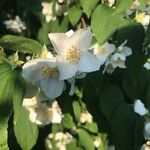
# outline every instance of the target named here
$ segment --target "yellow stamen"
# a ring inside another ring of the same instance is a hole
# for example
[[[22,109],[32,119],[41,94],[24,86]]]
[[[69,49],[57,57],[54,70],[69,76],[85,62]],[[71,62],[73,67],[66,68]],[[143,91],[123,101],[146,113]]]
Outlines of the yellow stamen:
[[[73,45],[71,48],[67,50],[65,57],[66,60],[71,63],[78,63],[78,62],[80,59],[81,51],[75,47]]]
[[[50,68],[49,66],[45,66],[43,67],[42,68],[43,76],[47,77],[56,78],[54,79],[58,78],[58,73],[59,73],[56,67],[54,68]]]
[[[145,13],[141,13],[137,14],[135,18],[138,23],[141,23],[144,17],[145,17]]]
[[[104,55],[106,53],[106,49],[103,47],[99,47],[98,51],[99,51],[100,54]]]

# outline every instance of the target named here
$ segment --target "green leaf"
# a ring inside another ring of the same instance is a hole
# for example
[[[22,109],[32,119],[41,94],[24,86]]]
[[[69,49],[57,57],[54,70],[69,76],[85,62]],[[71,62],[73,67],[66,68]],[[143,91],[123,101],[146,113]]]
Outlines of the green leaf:
[[[136,99],[138,94],[137,91],[137,83],[136,79],[127,72],[126,72],[123,77],[122,83],[124,88],[124,90],[130,99],[135,100]]]
[[[83,11],[84,11],[88,18],[90,17],[91,13],[98,2],[100,0],[80,0],[81,6],[83,7]]]
[[[88,132],[82,129],[79,129],[78,134],[80,145],[82,146],[87,150],[94,150],[95,149],[94,146],[93,141]]]
[[[79,101],[73,101],[73,103],[72,103],[75,117],[75,118],[78,122],[80,120],[80,116],[82,109],[81,111],[81,106]]]
[[[47,22],[43,23],[41,28],[40,29],[38,33],[38,40],[43,44],[49,45],[50,43],[50,38],[49,40],[48,35],[49,33],[58,32],[66,32],[68,28],[68,24],[69,22],[67,17],[65,17],[60,23],[58,20],[52,21],[51,20],[48,24]]]
[[[77,141],[74,137],[73,140],[74,141],[72,141],[68,144],[67,145],[67,150],[76,150],[77,148]]]
[[[19,51],[23,53],[36,53],[40,52],[41,48],[42,50],[42,45],[36,41],[34,40],[23,37],[20,37],[12,35],[6,35],[0,38],[0,46],[4,47],[6,49],[15,51]]]
[[[103,134],[105,133],[101,134],[103,133],[99,134],[99,136],[102,142],[100,145],[101,146],[97,149],[100,150],[104,150],[108,149],[108,141],[107,134]]]
[[[116,7],[115,11],[115,14],[120,13],[130,8],[134,1],[135,0],[117,0],[116,3],[115,9]]]
[[[115,148],[117,150],[134,150],[135,148],[134,132],[136,120],[138,116],[138,115],[134,113],[132,109],[126,103],[122,103],[117,109],[114,113],[114,115],[111,125],[112,123],[112,128],[114,140]]]
[[[124,96],[123,96],[122,92],[119,87],[113,85],[109,85],[102,93],[100,97],[99,104],[99,106],[104,114],[107,118],[109,120],[111,120],[113,118],[114,114],[114,113],[119,106],[123,101],[124,100]]]
[[[62,133],[63,129],[63,128],[61,124],[53,124],[52,127],[52,133],[54,133],[54,134],[61,131]]]
[[[38,128],[36,124],[32,123],[29,119],[29,114],[26,109],[22,107],[22,102],[24,94],[24,83],[23,85],[22,81],[18,80],[18,82],[16,82],[15,87],[13,98],[14,112],[14,116],[15,120],[14,125],[15,135],[19,144],[23,150],[30,150],[36,143],[38,136]]]
[[[40,29],[38,33],[38,39],[42,44],[46,44],[46,45],[50,44],[50,40],[48,38],[48,33],[50,33],[50,26],[51,28],[50,23],[44,23]]]
[[[149,85],[147,88],[145,97],[145,101],[146,105],[150,108],[150,82]]]
[[[5,150],[9,149],[8,148],[7,141],[8,135],[7,131],[8,125],[8,121],[10,116],[12,112],[12,97],[14,86],[14,81],[15,73],[14,73],[9,65],[5,63],[1,63],[3,64],[0,64],[0,149]]]
[[[98,131],[98,127],[96,123],[94,122],[90,123],[87,123],[84,128],[90,132],[95,133],[99,132]]]
[[[91,24],[92,29],[98,42],[100,45],[104,43],[117,29],[123,26],[127,25],[128,21],[122,18],[122,15],[116,14],[117,15],[112,14],[114,13],[114,10],[104,5],[99,5],[101,6],[98,6],[95,10],[92,15]]]
[[[134,134],[135,142],[134,140],[135,144],[135,149],[140,149],[142,144],[142,142],[144,137],[143,136],[143,131],[145,120],[143,117],[139,117],[139,119],[138,117],[135,125]]]
[[[74,125],[72,116],[69,114],[65,114],[62,120],[62,124],[64,128],[68,128],[69,129],[73,128]]]
[[[76,5],[72,6],[68,11],[68,17],[72,25],[75,26],[79,20],[82,14],[82,10]]]
[[[145,37],[143,46],[146,47],[149,45],[150,41],[150,26],[149,24],[145,34]]]

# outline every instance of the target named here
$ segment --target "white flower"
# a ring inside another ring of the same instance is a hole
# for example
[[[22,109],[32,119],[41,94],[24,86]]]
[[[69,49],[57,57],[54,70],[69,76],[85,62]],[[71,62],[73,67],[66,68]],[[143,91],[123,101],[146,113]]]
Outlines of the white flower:
[[[144,136],[145,140],[150,140],[150,122],[146,122],[144,128]]]
[[[148,15],[144,12],[137,14],[135,18],[137,22],[142,24],[144,26],[148,26],[150,22],[150,15]]]
[[[66,150],[66,145],[70,143],[71,142],[73,138],[72,135],[68,133],[59,132],[55,134],[56,147],[60,150]]]
[[[142,104],[141,100],[137,99],[136,101],[135,99],[134,106],[134,112],[135,112],[142,116],[146,115],[148,112],[148,111],[145,107],[143,103]]]
[[[90,123],[93,121],[93,118],[91,114],[87,111],[82,113],[81,112],[80,121],[82,123],[87,123],[85,122]]]
[[[150,70],[150,59],[146,60],[148,61],[142,66],[148,70]]]
[[[52,104],[51,107],[45,102],[50,100],[48,99],[50,98],[48,98],[41,92],[40,91],[37,95],[31,98],[24,98],[22,106],[23,105],[29,112],[29,117],[30,121],[39,125],[46,125],[50,123],[60,123],[62,118],[62,113],[60,108],[59,107],[57,102],[55,100]]]
[[[36,59],[29,61],[23,65],[22,70],[22,76],[28,81],[36,85],[40,86],[41,90],[43,91],[46,96],[52,99],[53,99],[61,95],[64,87],[64,83],[63,79],[61,82],[59,79],[59,72],[57,68],[56,58],[54,56],[53,58],[47,59]]]
[[[143,144],[140,150],[150,150],[150,141],[148,141],[144,144]]]
[[[108,58],[105,64],[105,67],[103,72],[104,74],[106,70],[107,73],[111,73],[115,70],[114,69],[118,67],[124,69],[126,68],[125,61],[126,61],[126,57],[132,54],[132,49],[126,46],[125,45],[127,41],[124,42],[118,47],[116,52]]]
[[[120,53],[116,53],[113,55],[112,56],[110,60],[110,62],[113,68],[118,68],[116,67],[122,68],[126,68],[125,64],[126,58],[125,56]]]
[[[26,27],[24,22],[22,21],[21,20],[19,16],[16,16],[15,19],[11,19],[6,21],[4,21],[4,25],[5,24],[7,29],[9,29],[14,32],[19,33],[20,33],[24,30],[26,30]]]
[[[86,73],[82,72],[77,72],[75,76],[71,78],[67,79],[67,80],[71,85],[70,91],[69,94],[70,96],[74,95],[75,89],[75,83],[76,79],[81,79],[85,77],[86,75]]]
[[[54,101],[52,104],[51,109],[52,113],[53,113],[51,121],[51,123],[57,123],[55,124],[60,123],[61,123],[62,117],[62,113],[60,108],[57,102],[58,101]]]
[[[83,72],[92,72],[100,69],[100,64],[98,60],[92,53],[88,52],[89,49],[90,51],[92,36],[91,30],[89,28],[87,29],[81,29],[75,32],[73,35],[69,36],[63,33],[51,33],[48,35],[55,49],[58,54],[56,57],[60,74],[60,80],[67,79],[73,77],[78,72],[76,71]]]
[[[99,44],[97,43],[93,46],[94,48],[94,53],[99,60],[101,65],[103,65],[107,59],[109,55],[113,53],[115,50],[115,45],[113,44],[111,44],[107,42],[105,43],[101,46],[97,45]]]
[[[56,20],[56,18],[53,14],[53,3],[43,2],[42,3],[42,13],[45,17],[47,23],[48,22],[52,20]]]
[[[140,4],[138,0],[134,0],[134,1],[131,7],[130,8],[130,9],[135,10],[139,10],[140,8]]]
[[[147,62],[143,65],[144,67],[145,68],[148,70],[150,70],[150,63],[148,62]]]

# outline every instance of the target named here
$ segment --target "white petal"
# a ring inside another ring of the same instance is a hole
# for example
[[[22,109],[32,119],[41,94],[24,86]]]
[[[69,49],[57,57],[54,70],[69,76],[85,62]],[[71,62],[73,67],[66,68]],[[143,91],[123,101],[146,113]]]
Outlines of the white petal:
[[[68,35],[67,36],[67,37],[71,37],[74,33],[74,31],[72,30],[70,30],[64,34]]]
[[[134,104],[134,112],[135,112],[142,116],[146,115],[148,112],[148,111],[145,107],[143,103],[142,104],[141,100],[137,99]]]
[[[68,38],[66,34],[64,33],[49,33],[48,36],[51,41],[52,44],[58,54],[62,54],[64,50],[65,50],[69,47],[67,47],[68,43],[67,45],[68,41]]]
[[[59,81],[58,79],[54,79],[48,78],[47,79],[41,80],[40,83],[41,89],[47,97],[48,97],[52,99],[53,99],[61,95],[63,90],[64,85],[64,81]]]
[[[71,41],[70,41],[72,44],[72,46],[75,46],[82,51],[86,51],[90,49],[91,45],[92,38],[92,34],[90,28],[86,28],[88,29],[80,29],[75,32],[70,38]]]
[[[56,110],[53,109],[53,113],[51,122],[54,123],[59,124],[57,123],[61,123],[62,118],[62,114],[61,114]]]
[[[103,74],[106,72],[111,74],[112,72],[113,74],[114,69],[110,61],[110,60],[107,59],[105,65],[103,72]]]
[[[34,60],[29,61],[23,65],[22,70],[22,76],[28,81],[34,83],[38,81],[42,78],[42,73],[40,69],[40,67],[37,63],[37,60],[36,59]]]
[[[97,57],[99,60],[101,65],[105,64],[103,63],[106,62],[108,56],[114,52],[115,50],[115,45],[113,44],[109,44],[107,41],[106,43],[101,46],[100,47],[97,43],[94,47],[94,53]],[[103,50],[104,48],[104,51],[101,51],[101,48]]]
[[[145,123],[144,130],[144,136],[145,140],[150,140],[150,122],[146,122],[148,123]]]
[[[122,52],[121,50],[121,55],[122,53],[125,57],[131,55],[132,53],[132,49],[126,46],[124,46]]]
[[[92,72],[98,70],[99,70],[100,66],[100,62],[99,61],[93,54],[89,52],[86,52],[82,54],[80,58],[80,61],[78,63],[78,71],[83,72]]]
[[[57,56],[56,58],[57,60],[59,72],[59,79],[62,80],[70,78],[74,76],[75,76],[75,75],[77,71],[77,65],[75,64],[69,63],[62,58],[61,56]]]
[[[56,67],[57,66],[56,62],[56,58],[54,57],[50,59],[41,59],[37,60],[37,64],[41,67],[44,66],[48,66],[52,68]]]
[[[150,70],[150,63],[148,62],[147,62],[143,65],[144,67],[145,68],[148,70]]]
[[[29,114],[29,120],[34,123],[36,122],[37,114],[34,110],[31,110]],[[42,125],[40,123],[37,124]]]
[[[120,53],[114,53],[116,54],[112,55],[111,60],[113,61],[117,61],[119,59],[125,61],[126,59],[126,57]]]
[[[106,62],[107,58],[107,56],[105,55],[97,55],[98,60],[99,58],[100,65],[102,65]]]

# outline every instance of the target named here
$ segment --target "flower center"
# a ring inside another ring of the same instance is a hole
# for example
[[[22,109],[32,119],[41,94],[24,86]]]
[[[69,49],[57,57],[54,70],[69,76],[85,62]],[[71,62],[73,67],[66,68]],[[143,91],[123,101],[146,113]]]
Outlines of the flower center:
[[[49,66],[45,66],[43,67],[42,68],[42,72],[44,77],[50,77],[55,79],[58,78],[58,73],[59,73],[56,67],[54,68],[50,68]]]
[[[144,17],[145,17],[145,13],[141,13],[137,14],[135,18],[138,23],[141,23]]]
[[[81,51],[75,47],[73,46],[69,49],[68,49],[65,55],[65,58],[68,62],[73,63],[78,63],[78,62],[80,59]]]
[[[102,55],[106,53],[106,49],[104,47],[100,47],[99,49],[99,53],[102,54]]]
[[[121,64],[125,62],[119,58],[114,62],[117,64]]]

